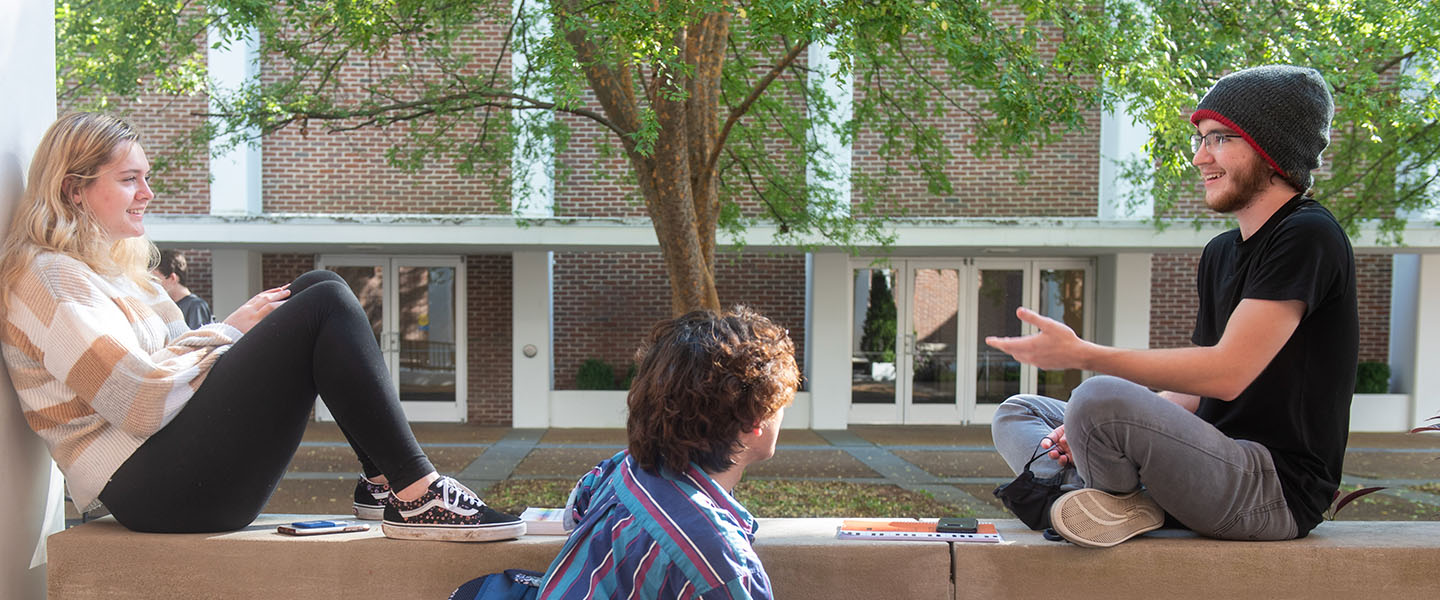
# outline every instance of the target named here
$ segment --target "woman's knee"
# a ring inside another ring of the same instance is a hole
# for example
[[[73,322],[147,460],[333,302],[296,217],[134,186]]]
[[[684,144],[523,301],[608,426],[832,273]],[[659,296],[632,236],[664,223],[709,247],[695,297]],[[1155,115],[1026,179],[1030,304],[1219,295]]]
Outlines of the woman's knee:
[[[329,282],[337,282],[348,290],[348,285],[342,277],[333,271],[319,269],[310,271],[298,277],[291,282],[290,287],[292,294],[300,292],[322,283]]]
[[[332,277],[319,276],[312,280],[307,281],[304,287],[291,293],[291,301],[300,300],[308,302],[317,302],[329,305],[353,306],[359,309],[359,303],[357,298],[346,282],[331,272]],[[313,271],[296,280],[297,284],[303,279],[315,273],[330,273],[325,271]]]

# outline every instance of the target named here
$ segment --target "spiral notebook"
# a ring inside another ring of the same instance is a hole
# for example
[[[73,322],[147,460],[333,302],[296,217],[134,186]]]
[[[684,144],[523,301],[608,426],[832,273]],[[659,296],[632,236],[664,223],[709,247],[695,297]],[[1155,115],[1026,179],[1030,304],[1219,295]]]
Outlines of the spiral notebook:
[[[971,543],[1000,543],[1002,539],[993,523],[980,523],[975,533],[960,533],[936,532],[936,521],[902,520],[844,520],[837,530],[837,539],[848,539],[905,540],[936,541]]]

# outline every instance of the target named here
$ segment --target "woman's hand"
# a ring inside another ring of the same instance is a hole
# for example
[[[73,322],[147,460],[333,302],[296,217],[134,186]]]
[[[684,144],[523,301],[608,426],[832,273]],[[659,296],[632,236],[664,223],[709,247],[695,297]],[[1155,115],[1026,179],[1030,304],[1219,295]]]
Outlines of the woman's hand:
[[[224,322],[245,334],[257,323],[285,302],[290,295],[289,284],[259,293],[233,312]]]

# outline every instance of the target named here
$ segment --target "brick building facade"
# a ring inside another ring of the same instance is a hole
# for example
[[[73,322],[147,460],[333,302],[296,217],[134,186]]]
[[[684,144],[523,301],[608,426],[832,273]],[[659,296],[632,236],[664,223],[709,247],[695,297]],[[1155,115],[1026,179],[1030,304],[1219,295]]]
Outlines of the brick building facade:
[[[253,253],[261,277],[245,284],[257,290],[279,285],[316,266],[318,255],[449,255],[463,258],[467,283],[464,301],[468,362],[457,370],[468,383],[464,416],[472,422],[506,424],[516,421],[516,402],[547,402],[524,391],[538,384],[514,377],[518,320],[513,308],[528,301],[512,262],[517,252],[553,252],[548,282],[550,378],[540,389],[571,392],[579,365],[589,358],[606,361],[623,378],[634,351],[653,323],[669,313],[669,291],[665,272],[645,224],[628,227],[637,239],[630,243],[497,242],[479,238],[426,246],[423,234],[412,242],[339,241],[351,215],[410,218],[442,231],[457,219],[501,228],[512,200],[496,186],[506,172],[458,173],[454,165],[435,160],[416,172],[388,165],[385,150],[403,139],[400,128],[332,133],[313,126],[291,127],[263,140],[258,184],[262,208],[234,230],[255,231],[252,242],[201,238],[187,231],[156,236],[157,244],[185,249],[191,262],[192,290],[209,300],[236,275],[218,265],[236,252]],[[974,157],[966,148],[968,129],[962,118],[942,124],[945,139],[955,158],[946,168],[953,192],[933,194],[909,164],[886,164],[876,151],[885,140],[874,130],[860,129],[853,144],[851,166],[857,177],[877,177],[894,167],[882,204],[929,238],[910,246],[903,235],[895,250],[900,256],[984,262],[1015,252],[1030,259],[1088,257],[1095,265],[1121,253],[1148,257],[1148,337],[1130,344],[1169,347],[1188,345],[1195,310],[1194,271],[1203,237],[1158,232],[1149,224],[1111,224],[1102,218],[1100,139],[1106,134],[1099,110],[1085,117],[1086,128],[1024,158]],[[821,292],[811,254],[754,244],[744,252],[720,254],[716,277],[722,305],[748,304],[789,329],[808,383],[820,376],[816,354],[831,346],[811,338],[824,333],[850,340],[849,327],[832,321],[816,322],[818,302],[848,301],[849,294]],[[586,118],[557,116],[572,129],[569,146],[556,155],[552,214],[555,221],[643,220],[645,210],[627,177],[627,161],[602,149],[615,146],[612,134]],[[1372,246],[1357,258],[1361,301],[1361,361],[1390,361],[1391,257],[1386,249]],[[165,171],[150,217],[179,231],[193,223],[215,224],[207,177],[211,164],[203,159]],[[151,94],[118,108],[140,128],[147,147],[164,147],[199,122],[205,99]],[[956,343],[957,314],[930,314],[917,307],[927,341]],[[325,242],[301,237],[277,241],[266,226],[322,220]],[[341,83],[384,77],[400,67],[394,62],[349,64]],[[1184,200],[1167,216],[1185,218],[1205,215],[1197,197]],[[500,50],[493,36],[476,43],[476,53],[492,57]],[[1145,318],[1127,312],[1098,325],[1102,331],[1123,329],[1118,320]],[[1100,268],[1089,287],[1113,286],[1112,275]],[[837,422],[816,408],[810,426]],[[1154,240],[1118,245],[1112,240],[1121,229],[1125,239]],[[979,106],[963,89],[953,92],[973,109]],[[931,218],[953,223],[937,231],[925,224]],[[1050,239],[1080,230],[1060,246]],[[758,206],[746,200],[743,210],[756,215]],[[1107,306],[1089,307],[1102,315]]]

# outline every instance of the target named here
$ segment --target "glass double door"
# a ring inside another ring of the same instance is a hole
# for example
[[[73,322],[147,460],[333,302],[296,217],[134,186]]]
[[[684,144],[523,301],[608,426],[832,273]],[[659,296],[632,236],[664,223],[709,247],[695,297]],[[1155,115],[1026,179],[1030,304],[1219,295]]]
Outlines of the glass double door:
[[[1022,364],[983,343],[986,336],[1013,336],[1031,333],[1031,327],[1017,319],[1016,308],[1024,306],[1069,325],[1083,338],[1092,330],[1093,265],[1086,259],[1019,260],[955,259],[947,260],[891,260],[887,266],[852,263],[852,354],[851,423],[989,423],[997,405],[1013,394],[1034,393],[1065,399],[1087,374],[1077,370],[1046,371]]]
[[[465,271],[460,257],[388,257],[329,255],[321,256],[318,267],[336,272],[349,284],[365,311],[407,418],[412,421],[464,422],[466,415],[466,350]],[[317,407],[317,417],[322,420],[332,420],[322,402]]]

